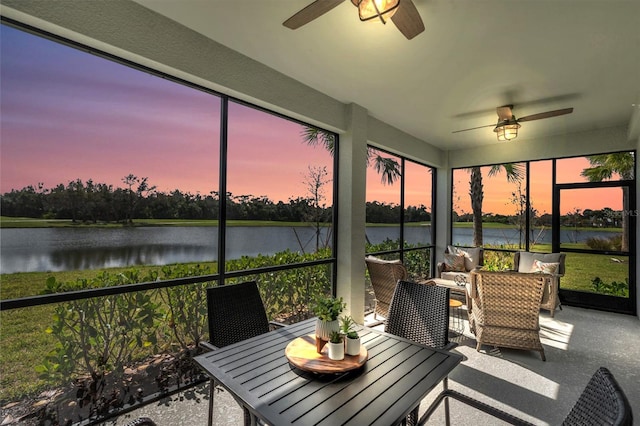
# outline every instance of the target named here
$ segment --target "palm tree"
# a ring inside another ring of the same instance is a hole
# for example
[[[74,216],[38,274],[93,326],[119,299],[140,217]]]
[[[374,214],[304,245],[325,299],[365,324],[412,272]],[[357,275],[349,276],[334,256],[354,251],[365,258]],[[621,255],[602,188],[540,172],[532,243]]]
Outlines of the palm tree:
[[[476,166],[469,169],[470,171],[470,195],[473,218],[473,245],[480,248],[483,244],[482,219],[483,189],[483,185],[481,167]],[[508,183],[513,183],[521,181],[525,171],[522,163],[507,163],[503,164],[494,165],[489,169],[488,176],[494,176],[499,174],[504,169]]]
[[[612,178],[613,174],[618,174],[623,180],[634,180],[635,155],[631,152],[621,152],[617,153],[595,155],[587,157],[592,167],[583,169],[581,175],[586,178],[591,182],[600,182]],[[623,187],[622,237],[621,246],[621,251],[628,251],[629,247],[629,243],[628,239],[629,233],[629,222],[628,218],[629,208],[629,200],[628,187]]]
[[[381,156],[376,149],[367,146],[367,166],[372,160],[374,163],[374,168],[381,176],[382,183],[391,185],[398,180],[401,175],[400,166],[397,161],[392,158]],[[305,127],[302,133],[303,141],[312,146],[320,145],[324,147],[333,155],[335,150],[335,134],[313,127]]]

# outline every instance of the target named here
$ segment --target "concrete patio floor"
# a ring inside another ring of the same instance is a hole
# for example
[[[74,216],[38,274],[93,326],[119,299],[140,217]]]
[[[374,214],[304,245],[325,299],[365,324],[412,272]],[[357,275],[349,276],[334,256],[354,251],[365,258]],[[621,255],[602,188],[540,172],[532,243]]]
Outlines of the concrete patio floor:
[[[450,374],[449,387],[497,407],[538,425],[551,425],[560,424],[575,402],[592,374],[601,366],[609,368],[620,384],[632,405],[636,420],[640,417],[640,320],[636,317],[564,306],[562,311],[556,311],[555,318],[551,318],[544,310],[540,315],[541,333],[547,361],[542,362],[538,353],[533,352],[485,347],[478,353],[475,348],[475,341],[466,322],[464,335],[451,337],[459,345],[452,350],[465,356],[463,362]],[[194,389],[146,406],[102,424],[112,426],[122,426],[139,416],[150,416],[159,426],[206,425],[208,406],[208,385],[202,385]],[[226,391],[220,389],[215,398],[215,425],[242,425],[242,411]],[[500,422],[456,401],[450,401],[452,425],[500,424]],[[428,424],[444,424],[443,408],[439,408]],[[421,413],[438,392],[438,388],[421,403]]]

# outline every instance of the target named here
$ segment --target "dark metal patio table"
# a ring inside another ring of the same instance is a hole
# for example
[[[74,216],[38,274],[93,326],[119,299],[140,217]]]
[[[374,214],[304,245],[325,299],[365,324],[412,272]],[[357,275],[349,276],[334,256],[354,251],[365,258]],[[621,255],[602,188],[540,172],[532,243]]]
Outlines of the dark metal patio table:
[[[258,419],[272,425],[395,425],[403,422],[406,417],[434,387],[438,385],[463,360],[459,354],[433,349],[384,332],[364,327],[359,328],[362,343],[367,348],[369,358],[361,369],[341,374],[321,375],[302,371],[290,365],[285,355],[286,345],[296,338],[315,333],[315,319],[310,319],[200,355],[194,359],[208,375],[227,390],[251,413],[252,423]]]

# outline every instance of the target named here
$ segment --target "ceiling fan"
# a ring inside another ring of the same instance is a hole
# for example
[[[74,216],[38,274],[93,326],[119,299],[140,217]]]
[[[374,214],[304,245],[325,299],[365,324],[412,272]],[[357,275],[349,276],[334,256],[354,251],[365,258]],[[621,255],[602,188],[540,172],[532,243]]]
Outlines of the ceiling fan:
[[[378,20],[385,24],[390,19],[405,37],[410,40],[425,30],[425,28],[421,18],[417,9],[411,0],[350,0],[352,4],[358,8],[360,21],[367,21]],[[296,29],[308,23],[329,11],[345,1],[346,0],[316,0],[283,22],[284,26],[291,29]]]
[[[497,125],[492,124],[471,128],[453,131],[452,133],[455,133],[495,126],[494,131],[497,135],[499,141],[506,141],[514,139],[517,137],[518,129],[522,126],[518,123],[537,120],[559,116],[569,114],[573,112],[573,108],[568,108],[544,112],[526,116],[518,119],[512,113],[513,105],[507,105],[496,108],[498,119]]]

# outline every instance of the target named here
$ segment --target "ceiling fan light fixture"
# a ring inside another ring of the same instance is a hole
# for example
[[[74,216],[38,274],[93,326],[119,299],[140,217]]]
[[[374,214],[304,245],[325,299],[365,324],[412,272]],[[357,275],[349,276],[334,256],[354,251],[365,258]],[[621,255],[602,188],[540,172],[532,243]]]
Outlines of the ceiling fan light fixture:
[[[493,131],[497,134],[498,141],[508,141],[512,140],[516,138],[518,134],[518,130],[521,126],[513,116],[511,119],[504,121],[500,121],[496,126]]]
[[[359,17],[362,22],[369,21],[375,22],[379,19],[384,25],[395,14],[400,3],[400,0],[359,0],[357,5],[358,7]]]

